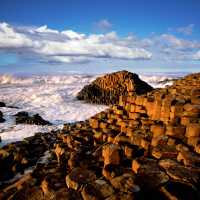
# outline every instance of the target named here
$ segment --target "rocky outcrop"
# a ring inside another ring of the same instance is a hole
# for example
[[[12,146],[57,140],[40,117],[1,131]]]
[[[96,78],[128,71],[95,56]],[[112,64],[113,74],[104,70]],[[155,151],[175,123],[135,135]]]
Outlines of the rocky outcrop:
[[[4,102],[0,102],[0,107],[6,107],[6,104]]]
[[[111,107],[103,112],[97,114],[88,120],[71,124],[65,124],[64,128],[57,133],[55,144],[50,147],[51,156],[48,162],[41,163],[36,165],[32,173],[27,177],[25,176],[16,182],[8,185],[1,185],[1,194],[4,199],[16,199],[24,195],[28,199],[38,195],[38,199],[82,199],[86,200],[91,199],[153,199],[157,200],[164,199],[170,200],[175,199],[187,200],[188,199],[200,200],[200,107],[199,97],[200,87],[200,74],[195,74],[186,77],[176,82],[172,86],[162,89],[155,90],[143,95],[138,96],[134,95],[124,96],[120,96],[119,104]],[[4,164],[5,160],[1,162]]]
[[[0,110],[0,123],[6,122],[5,121],[4,117],[3,119],[3,114]]]
[[[19,112],[15,115],[16,119],[16,124],[29,124],[44,125],[50,125],[51,123],[45,120],[38,114],[36,114],[32,116],[30,116],[28,112]]]
[[[149,85],[140,79],[138,75],[127,71],[121,71],[113,73],[98,78],[90,84],[85,86],[78,94],[77,97],[80,100],[84,100],[91,103],[102,104],[107,104],[105,105],[113,104],[117,104],[119,100],[119,96],[122,95],[126,95],[130,94],[131,95],[135,94],[137,95],[144,94],[152,90],[153,88]]]

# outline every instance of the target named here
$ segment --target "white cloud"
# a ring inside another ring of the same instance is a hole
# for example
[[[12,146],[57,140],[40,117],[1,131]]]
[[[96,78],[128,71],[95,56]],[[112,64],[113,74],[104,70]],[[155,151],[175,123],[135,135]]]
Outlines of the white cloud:
[[[46,25],[39,27],[19,27],[12,26],[6,23],[0,23],[0,51],[12,52],[19,53],[19,56],[26,57],[32,57],[40,62],[50,62],[73,63],[77,63],[94,62],[98,60],[103,60],[108,59],[112,61],[115,59],[122,60],[151,60],[149,59],[158,60],[172,60],[170,61],[186,60],[190,61],[194,60],[200,60],[200,41],[194,40],[188,40],[180,38],[171,34],[152,35],[148,38],[139,38],[135,35],[131,34],[126,37],[120,37],[117,33],[113,31],[103,34],[85,34],[76,32],[72,30],[66,30],[60,31],[48,28]]]
[[[194,60],[200,60],[200,50],[194,54],[193,57]]]
[[[95,24],[98,29],[103,30],[103,31],[108,30],[112,28],[112,24],[106,19],[103,19],[99,21],[95,23]]]
[[[198,41],[190,40],[186,40],[178,38],[176,36],[169,34],[163,34],[155,39],[159,40],[159,43],[163,44],[165,46],[170,47],[174,49],[186,50],[193,49],[200,48],[200,42]]]
[[[36,32],[43,33],[59,33],[59,31],[51,29],[48,28],[47,25],[42,26],[40,27],[35,29]]]
[[[61,34],[65,35],[70,39],[83,39],[85,36],[85,34],[83,34],[77,33],[71,30],[65,30],[67,31],[62,31]]]
[[[194,25],[195,24],[189,24],[188,26],[182,27],[177,28],[176,31],[185,35],[191,35],[193,33]]]
[[[35,57],[39,57],[40,60],[43,59],[46,61],[52,61],[68,63],[73,62],[87,62],[91,60],[105,58],[134,60],[139,59],[151,59],[152,55],[150,52],[136,45],[129,47],[126,42],[126,38],[119,38],[115,32],[111,32],[106,34],[95,34],[87,35],[75,32],[71,30],[65,30],[60,32],[57,30],[49,29],[46,25],[39,27],[30,28],[30,30],[26,27],[19,27],[15,28],[5,23],[0,23],[0,49],[3,50],[8,48],[12,51],[19,52],[27,53],[31,54]]]
[[[32,40],[30,39],[25,35],[21,33],[17,33],[11,26],[6,23],[0,23],[0,48],[12,48],[27,47],[31,47],[33,44]]]

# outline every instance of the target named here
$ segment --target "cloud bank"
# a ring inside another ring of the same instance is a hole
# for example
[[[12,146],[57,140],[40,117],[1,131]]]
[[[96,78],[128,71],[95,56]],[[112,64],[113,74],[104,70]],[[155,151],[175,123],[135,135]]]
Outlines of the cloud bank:
[[[139,60],[148,60],[181,61],[195,61],[200,60],[200,41],[194,40],[188,40],[180,38],[172,34],[168,34],[152,35],[147,38],[140,38],[133,34],[130,34],[125,37],[121,37],[114,31],[102,34],[85,34],[76,32],[72,30],[66,30],[60,31],[49,28],[45,25],[40,27],[31,27],[13,26],[4,22],[0,24],[0,53],[14,53],[23,59],[30,58],[34,59],[34,61],[52,63],[81,63],[94,62],[98,60],[103,60],[107,59],[112,60],[126,60],[130,61]],[[104,20],[99,23],[104,26],[111,26],[108,21]],[[191,33],[190,29],[186,29],[186,33]],[[193,28],[194,27],[189,25],[189,28]]]
[[[150,52],[142,48],[135,46],[130,47],[125,43],[122,42],[126,40],[126,38],[120,38],[113,32],[106,34],[93,34],[87,35],[75,32],[72,30],[67,30],[61,31],[50,29],[45,25],[40,27],[32,27],[28,28],[22,27],[14,27],[6,23],[0,23],[0,50],[12,51],[12,52],[25,54],[27,53],[31,54],[35,57],[37,57],[41,60],[48,61],[62,62],[66,63],[83,62],[88,62],[94,59],[108,58],[117,59],[133,60],[142,59],[151,59],[152,55]]]

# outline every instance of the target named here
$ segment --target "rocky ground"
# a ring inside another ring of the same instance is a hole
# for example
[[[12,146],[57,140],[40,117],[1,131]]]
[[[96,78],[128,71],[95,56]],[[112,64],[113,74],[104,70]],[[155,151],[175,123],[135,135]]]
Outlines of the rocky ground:
[[[38,134],[23,141],[5,146],[0,150],[0,179],[1,183],[0,188],[0,199],[55,199],[94,200],[103,199],[110,200],[137,199],[174,200],[178,199],[189,200],[187,199],[196,200],[200,199],[200,73],[187,76],[182,79],[176,81],[172,86],[162,89],[156,89],[142,95],[136,95],[131,91],[126,95],[120,96],[119,103],[85,121],[72,124],[66,124],[62,130],[44,134]],[[31,169],[30,173],[27,169]]]

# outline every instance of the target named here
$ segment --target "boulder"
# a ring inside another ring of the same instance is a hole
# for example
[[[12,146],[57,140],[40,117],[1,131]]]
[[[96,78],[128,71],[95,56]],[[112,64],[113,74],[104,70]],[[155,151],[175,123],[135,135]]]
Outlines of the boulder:
[[[6,104],[4,102],[0,102],[0,107],[6,107]]]
[[[150,189],[150,190],[159,186],[165,183],[169,180],[169,176],[168,178],[167,174],[160,170],[156,160],[147,158],[141,158],[133,160],[132,164],[132,168],[133,172],[137,175],[137,179],[136,180],[139,185],[147,189],[147,190]]]
[[[76,190],[78,190],[80,187],[89,183],[96,180],[96,176],[93,171],[87,170],[88,169],[84,169],[77,167],[79,168],[74,168],[71,172],[71,173],[66,176],[66,183],[69,189],[70,188]]]
[[[99,200],[103,199],[101,192],[95,187],[95,185],[88,183],[90,184],[88,184],[84,186],[82,191],[81,192],[83,199],[84,200]]]
[[[21,111],[23,112],[19,112],[15,115],[16,119],[16,124],[29,124],[44,125],[51,125],[51,123],[45,120],[38,114],[36,114],[32,116],[30,116],[28,112],[27,112]]]
[[[3,114],[0,110],[0,123],[6,122],[5,121],[4,117],[3,119]]]
[[[159,161],[159,166],[164,169],[169,177],[174,180],[183,182],[192,183],[192,184],[194,183],[198,184],[199,180],[199,171],[194,168],[188,168],[184,166],[183,166],[177,162],[173,160],[169,159],[164,159]]]
[[[77,97],[80,100],[84,100],[91,103],[104,104],[108,105],[111,104],[115,104],[119,103],[119,96],[122,95],[128,95],[128,93],[137,94],[137,95],[144,94],[154,89],[149,85],[140,79],[138,75],[127,71],[118,71],[120,72],[115,72],[98,78],[90,84],[85,86],[78,94]]]
[[[100,191],[102,197],[105,198],[109,197],[110,196],[115,192],[113,188],[109,183],[104,180],[99,179],[95,181],[95,186],[98,191]]]
[[[109,144],[103,147],[102,155],[104,159],[104,166],[108,165],[109,164],[117,165],[120,164],[120,150],[118,145],[113,144]]]
[[[140,188],[135,182],[135,178],[134,174],[126,173],[122,175],[111,179],[110,181],[112,185],[115,189],[120,191],[123,192],[128,193],[128,192],[132,193],[141,191],[140,190]]]

